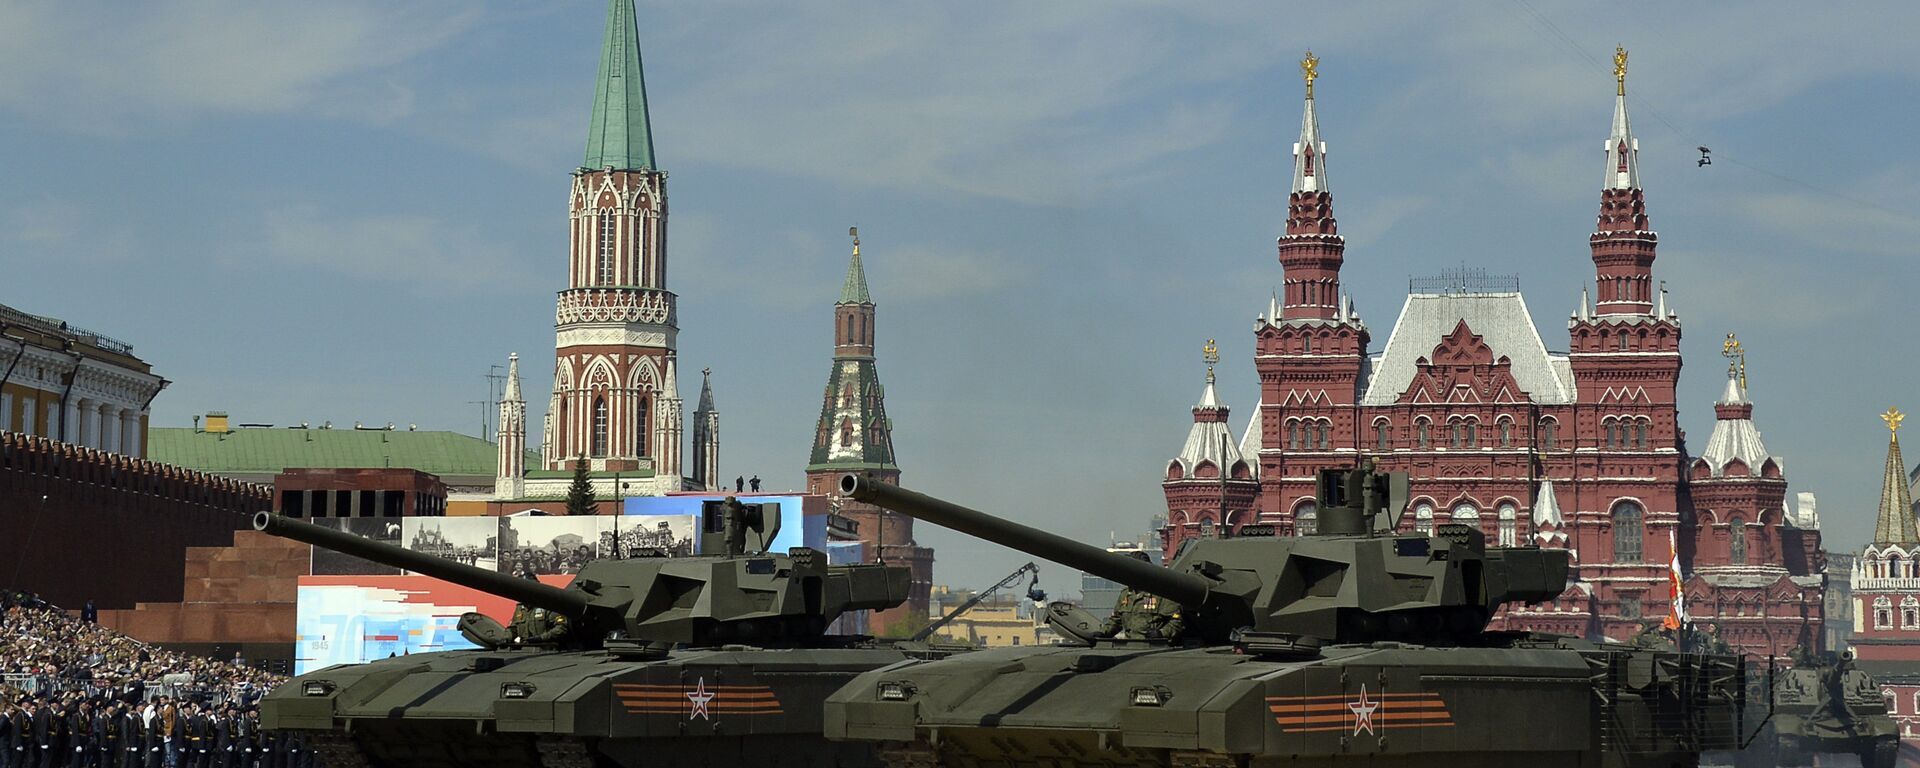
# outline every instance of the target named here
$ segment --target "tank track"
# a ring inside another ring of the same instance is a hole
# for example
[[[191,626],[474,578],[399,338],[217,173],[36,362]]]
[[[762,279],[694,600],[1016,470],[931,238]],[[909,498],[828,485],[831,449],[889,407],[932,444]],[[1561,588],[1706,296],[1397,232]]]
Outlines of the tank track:
[[[983,763],[1010,768],[1074,768],[1078,766],[1110,766],[1159,765],[1168,768],[1241,768],[1246,765],[1245,757],[1207,752],[1185,751],[1162,752],[1163,760],[1157,762],[1145,754],[1135,753],[1139,760],[1122,758],[1117,761],[1103,758],[1083,762],[1069,759],[1043,758],[1009,762],[997,759]],[[877,755],[886,768],[941,768],[954,765],[975,765],[973,761],[962,758],[958,760],[943,759],[939,751],[923,741],[909,744],[895,744],[878,750]]]
[[[371,768],[371,763],[350,736],[340,732],[324,731],[305,732],[304,739],[306,744],[313,753],[316,768]]]
[[[594,768],[593,753],[583,739],[564,737],[547,737],[538,740],[536,747],[540,756],[541,768]]]

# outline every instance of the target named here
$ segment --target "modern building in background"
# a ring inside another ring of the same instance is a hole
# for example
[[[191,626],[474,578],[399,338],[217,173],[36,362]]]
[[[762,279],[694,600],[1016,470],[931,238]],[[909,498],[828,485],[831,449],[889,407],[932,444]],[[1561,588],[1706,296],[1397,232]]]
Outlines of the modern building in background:
[[[0,432],[16,432],[107,452],[143,458],[148,455],[148,427],[151,403],[169,382],[153,373],[150,365],[135,355],[131,344],[57,320],[0,305]]]
[[[869,474],[884,482],[899,484],[901,472],[895,460],[891,421],[885,410],[885,391],[878,378],[875,355],[876,313],[863,267],[857,231],[853,231],[853,248],[840,299],[834,304],[834,352],[806,471],[807,492],[834,498],[834,514],[845,521],[851,534],[865,544],[863,551],[874,560],[906,565],[912,570],[908,602],[897,608],[879,612],[873,618],[873,629],[881,634],[909,619],[927,615],[932,584],[933,549],[919,546],[913,537],[913,518],[839,496],[839,478],[849,472]]]
[[[1313,96],[1317,58],[1303,61],[1307,90],[1300,137],[1294,148],[1287,219],[1277,247],[1285,286],[1255,322],[1255,362],[1262,394],[1240,441],[1227,440],[1228,409],[1207,382],[1187,442],[1162,476],[1170,514],[1163,541],[1169,555],[1190,538],[1231,535],[1247,524],[1270,526],[1280,535],[1312,531],[1317,521],[1315,472],[1371,458],[1384,470],[1410,473],[1413,497],[1399,528],[1430,532],[1437,523],[1475,524],[1492,544],[1561,546],[1575,552],[1574,582],[1559,600],[1510,612],[1502,625],[1586,636],[1630,637],[1667,611],[1666,573],[1677,543],[1694,617],[1713,626],[1732,646],[1763,656],[1823,641],[1822,567],[1817,523],[1786,514],[1784,465],[1767,451],[1753,423],[1743,370],[1731,371],[1712,437],[1698,456],[1691,453],[1678,423],[1681,321],[1652,272],[1659,236],[1651,229],[1626,102],[1626,52],[1617,51],[1614,114],[1605,144],[1599,216],[1587,243],[1597,294],[1584,287],[1566,322],[1569,353],[1549,351],[1515,279],[1464,270],[1410,281],[1408,297],[1383,349],[1373,350],[1371,332],[1340,284],[1345,244],[1335,217],[1324,141]]]
[[[1103,619],[1110,616],[1120,596],[1127,589],[1124,585],[1094,574],[1081,572],[1081,607],[1096,617]],[[1112,543],[1106,550],[1111,553],[1131,556],[1135,553],[1145,553],[1155,565],[1163,564],[1163,552],[1153,533],[1136,541]]]
[[[1828,553],[1827,560],[1826,608],[1824,614],[1826,630],[1826,648],[1830,651],[1841,652],[1849,650],[1856,616],[1853,603],[1852,579],[1856,564],[1856,556],[1849,553]]]

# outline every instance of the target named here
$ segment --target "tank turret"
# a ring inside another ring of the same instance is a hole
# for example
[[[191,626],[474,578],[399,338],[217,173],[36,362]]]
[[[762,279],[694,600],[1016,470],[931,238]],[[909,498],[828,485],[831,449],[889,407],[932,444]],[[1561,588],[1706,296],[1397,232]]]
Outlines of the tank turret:
[[[824,552],[803,547],[781,554],[748,551],[749,538],[763,549],[777,528],[778,512],[729,501],[702,510],[702,537],[722,545],[723,555],[673,558],[653,557],[596,560],[583,567],[568,587],[561,588],[468,565],[270,513],[256,513],[253,523],[256,530],[407,570],[507,598],[569,618],[573,625],[565,646],[660,649],[674,645],[697,646],[744,643],[762,646],[802,645],[819,638],[834,619],[846,611],[893,608],[906,600],[910,573],[903,565],[829,565]]]
[[[1327,643],[1390,640],[1464,644],[1481,635],[1495,609],[1508,602],[1533,603],[1551,599],[1565,589],[1570,563],[1567,551],[1526,547],[1488,547],[1480,530],[1469,526],[1441,525],[1432,535],[1381,531],[1384,513],[1405,508],[1405,476],[1377,473],[1367,464],[1355,469],[1323,471],[1319,478],[1323,534],[1298,537],[1253,536],[1193,540],[1164,568],[855,474],[842,476],[842,494],[1097,575],[1181,605],[1187,638],[1212,644],[1258,636],[1310,638]]]

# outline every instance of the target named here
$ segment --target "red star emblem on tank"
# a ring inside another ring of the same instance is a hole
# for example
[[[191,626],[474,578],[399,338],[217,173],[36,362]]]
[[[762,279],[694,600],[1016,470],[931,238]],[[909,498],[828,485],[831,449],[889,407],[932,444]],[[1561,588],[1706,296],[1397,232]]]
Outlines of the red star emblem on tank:
[[[1363,730],[1370,734],[1374,734],[1373,717],[1376,710],[1380,708],[1379,703],[1369,701],[1366,686],[1362,684],[1358,699],[1348,703],[1347,707],[1352,713],[1354,717],[1353,735],[1358,735]]]
[[[708,705],[718,694],[707,691],[704,685],[704,677],[697,679],[697,685],[695,690],[684,694],[691,704],[691,709],[688,715],[689,720],[697,718],[710,720]]]

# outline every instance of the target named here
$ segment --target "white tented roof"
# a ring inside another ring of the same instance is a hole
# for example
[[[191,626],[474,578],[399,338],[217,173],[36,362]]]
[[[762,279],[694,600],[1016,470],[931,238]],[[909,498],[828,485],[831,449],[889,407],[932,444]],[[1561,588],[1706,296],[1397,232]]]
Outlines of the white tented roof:
[[[1409,296],[1383,351],[1372,358],[1371,373],[1362,398],[1362,405],[1383,405],[1396,403],[1415,378],[1417,359],[1429,356],[1437,345],[1462,321],[1491,348],[1495,358],[1509,357],[1513,377],[1537,404],[1571,404],[1576,393],[1569,358],[1548,352],[1531,318],[1523,297],[1517,292],[1492,293],[1416,293]]]
[[[1716,477],[1724,475],[1726,466],[1737,459],[1745,464],[1750,473],[1757,475],[1765,462],[1772,458],[1778,467],[1784,463],[1769,454],[1757,428],[1750,418],[1724,418],[1716,421],[1712,434],[1700,458],[1708,463],[1712,475]],[[1715,405],[1751,406],[1737,379],[1730,375],[1725,391]]]
[[[1174,460],[1182,466],[1184,476],[1191,478],[1199,464],[1204,461],[1214,464],[1223,475],[1230,475],[1235,464],[1244,460],[1241,450],[1232,439],[1228,426],[1221,420],[1196,420],[1180,453]],[[1213,382],[1209,380],[1195,411],[1217,411],[1223,408],[1218,399]]]

